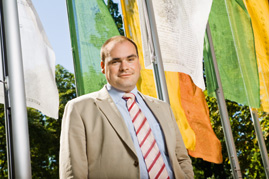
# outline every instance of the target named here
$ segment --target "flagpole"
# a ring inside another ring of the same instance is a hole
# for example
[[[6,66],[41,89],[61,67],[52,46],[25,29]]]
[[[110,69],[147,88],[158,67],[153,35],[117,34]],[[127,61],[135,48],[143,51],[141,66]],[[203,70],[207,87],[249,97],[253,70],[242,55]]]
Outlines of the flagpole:
[[[152,36],[152,42],[149,43],[153,43],[153,55],[154,59],[153,62],[154,78],[155,80],[158,97],[160,99],[168,103],[170,103],[168,93],[167,87],[164,70],[159,42],[157,31],[156,24],[153,7],[152,0],[146,0],[141,3],[145,3],[146,11],[144,14],[145,16],[145,18],[147,18],[149,22],[150,28],[151,33],[149,33],[147,34]]]
[[[263,163],[266,176],[267,179],[269,178],[269,165],[268,154],[264,140],[260,124],[258,115],[256,110],[249,107],[253,121],[255,132],[257,136],[258,142]]]
[[[4,37],[5,39],[4,32],[3,13],[3,12],[2,1],[0,4],[0,29],[0,37],[1,43],[0,41],[1,53],[0,51],[1,55],[0,55],[2,66],[2,76],[3,81],[1,81],[3,84],[4,94],[4,98],[5,122],[6,142],[7,153],[8,169],[9,178],[11,179],[14,178],[14,161],[12,144],[12,134],[11,123],[11,119],[10,112],[11,114],[10,107],[8,94],[7,81],[6,83],[8,74],[7,75],[6,57],[5,53],[6,54],[4,46],[5,42]]]
[[[207,23],[206,31],[207,33],[211,51],[215,73],[217,81],[218,87],[215,92],[217,97],[218,104],[220,111],[221,120],[225,137],[225,141],[227,146],[229,157],[230,162],[233,176],[234,179],[242,178],[242,176],[237,156],[233,137],[230,123],[228,114],[225,100],[222,86],[221,82],[218,68],[215,54],[214,49],[209,23]]]
[[[32,178],[31,171],[30,155],[29,138],[28,123],[26,107],[24,80],[23,68],[21,47],[18,14],[17,0],[2,0],[3,14],[4,22],[5,42],[6,56],[7,62],[8,79],[7,83],[8,87],[11,112],[12,146],[13,150],[11,156],[14,156],[14,178]]]

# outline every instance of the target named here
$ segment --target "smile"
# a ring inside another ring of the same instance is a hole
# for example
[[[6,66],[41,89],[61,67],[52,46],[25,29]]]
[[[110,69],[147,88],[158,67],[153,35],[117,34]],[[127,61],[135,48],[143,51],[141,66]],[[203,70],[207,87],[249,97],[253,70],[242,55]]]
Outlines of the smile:
[[[120,74],[119,77],[127,77],[133,75],[131,74]]]

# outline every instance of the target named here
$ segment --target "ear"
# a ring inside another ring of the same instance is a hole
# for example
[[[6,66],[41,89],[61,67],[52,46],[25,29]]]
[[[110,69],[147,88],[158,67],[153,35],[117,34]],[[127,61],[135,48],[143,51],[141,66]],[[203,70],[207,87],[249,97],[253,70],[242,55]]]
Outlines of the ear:
[[[104,75],[105,74],[104,63],[102,60],[100,66],[101,64],[101,71]]]

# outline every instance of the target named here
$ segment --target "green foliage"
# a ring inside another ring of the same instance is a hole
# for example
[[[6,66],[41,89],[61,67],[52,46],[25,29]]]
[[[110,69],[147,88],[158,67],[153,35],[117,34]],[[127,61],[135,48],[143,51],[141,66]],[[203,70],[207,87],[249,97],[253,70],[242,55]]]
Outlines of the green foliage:
[[[76,88],[75,83],[74,74],[73,74],[69,72],[63,67],[61,65],[57,65],[55,74],[57,87],[58,88],[60,104],[59,102],[59,120],[60,118],[61,120],[64,109],[65,104],[70,100],[76,97]]]
[[[265,178],[265,174],[258,144],[249,108],[245,106],[226,100],[226,103],[231,126],[236,148],[238,158],[241,171],[244,178]],[[218,107],[217,103],[216,98],[210,97],[205,92],[210,114],[211,122],[213,128],[218,138],[221,142],[222,146],[223,164],[209,164],[201,159],[192,158],[194,169],[195,174],[196,178],[232,178],[231,168],[222,126]],[[260,121],[262,130],[264,132],[265,142],[266,141],[268,136],[269,130],[268,126],[269,122],[269,114],[263,112],[259,112]],[[269,146],[266,142],[267,151]]]
[[[7,168],[8,168],[6,152],[6,141],[5,124],[4,107],[4,105],[2,104],[0,104],[0,178],[2,178],[2,176],[7,178],[8,173]]]

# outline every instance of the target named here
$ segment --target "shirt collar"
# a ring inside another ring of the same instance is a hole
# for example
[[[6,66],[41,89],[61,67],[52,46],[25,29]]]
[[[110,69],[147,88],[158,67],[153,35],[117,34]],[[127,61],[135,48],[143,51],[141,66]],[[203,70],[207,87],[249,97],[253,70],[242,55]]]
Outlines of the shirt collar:
[[[110,95],[115,103],[118,103],[121,99],[122,101],[122,96],[126,93],[115,88],[108,83],[107,83],[106,87]],[[130,92],[133,93],[136,97],[138,93],[138,91],[136,85],[135,88]]]

